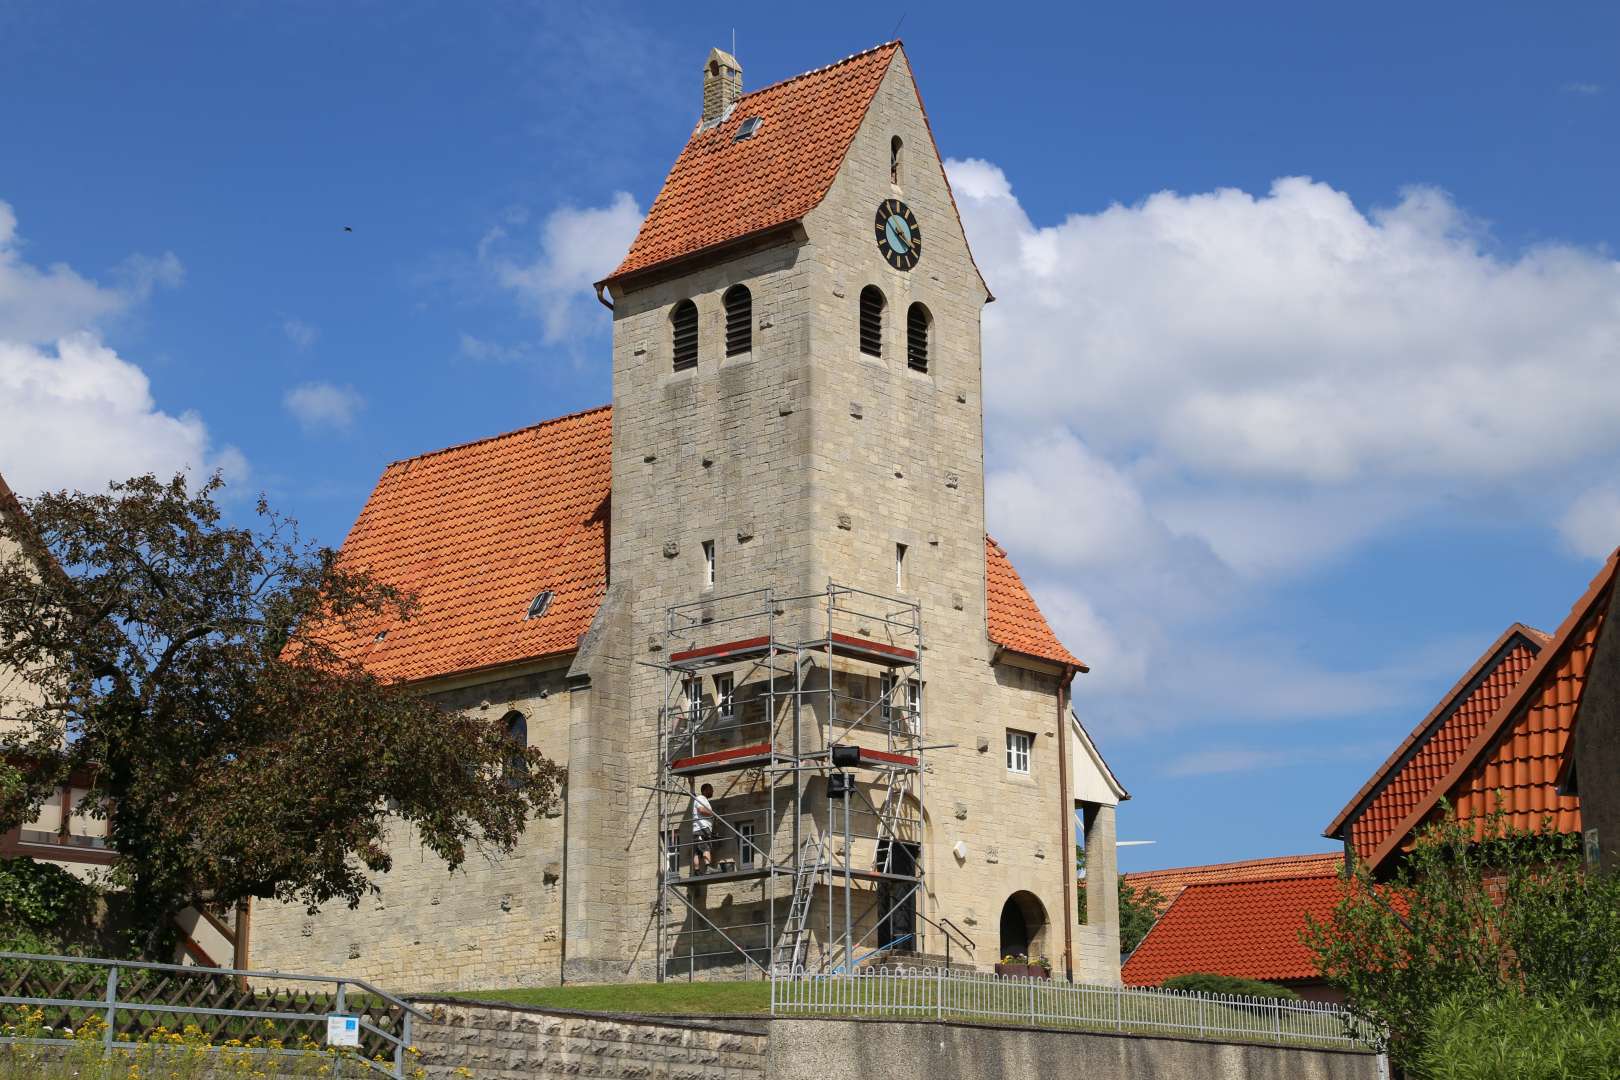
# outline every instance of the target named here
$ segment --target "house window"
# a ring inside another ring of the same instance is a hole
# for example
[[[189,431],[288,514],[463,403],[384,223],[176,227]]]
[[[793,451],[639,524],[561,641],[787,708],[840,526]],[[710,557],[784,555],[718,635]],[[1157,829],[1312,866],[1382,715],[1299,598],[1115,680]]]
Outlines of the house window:
[[[522,713],[514,710],[507,713],[502,719],[505,739],[509,750],[502,767],[502,781],[508,788],[516,787],[527,777],[528,764],[525,752],[528,746],[527,720]]]
[[[926,307],[920,303],[913,303],[908,310],[907,325],[907,365],[912,370],[925,373],[929,371],[929,334],[932,322],[931,315]]]
[[[683,695],[685,703],[685,712],[688,730],[696,729],[701,722],[702,712],[702,703],[701,684],[699,676],[686,676],[683,682]]]
[[[715,542],[711,540],[702,542],[702,549],[704,564],[704,584],[706,588],[713,587],[716,580],[716,561]]]
[[[756,851],[754,846],[757,826],[755,822],[749,821],[742,821],[737,823],[736,829],[738,837],[738,865],[740,869],[752,868],[756,863]]]
[[[906,545],[898,542],[895,546],[895,587],[898,591],[903,592],[907,589],[906,570],[906,557],[908,549]]]
[[[891,140],[890,171],[890,179],[892,184],[899,185],[901,181],[901,164],[903,145],[902,139],[898,136],[894,136]]]
[[[865,354],[877,357],[882,356],[883,318],[886,301],[881,290],[873,285],[867,285],[861,292],[859,299],[859,331],[860,351]]]
[[[672,829],[665,833],[664,842],[666,861],[666,872],[670,874],[678,874],[680,867],[680,834],[678,829]]]
[[[921,704],[921,682],[913,678],[905,683],[905,703],[904,728],[907,733],[914,734],[918,733]]]
[[[698,359],[698,313],[695,303],[688,298],[676,304],[671,314],[673,370],[680,371],[696,367]]]
[[[896,681],[892,674],[885,673],[880,676],[880,702],[879,706],[880,718],[886,728],[891,722],[894,712]]]
[[[1030,771],[1030,755],[1033,737],[1030,733],[1008,729],[1006,733],[1006,759],[1008,772],[1027,775]]]
[[[738,284],[728,289],[723,297],[726,322],[726,357],[734,356],[751,350],[752,315],[751,294],[746,286]]]
[[[713,679],[714,689],[714,701],[717,719],[723,722],[728,722],[734,719],[735,715],[734,704],[734,676],[730,674],[716,674]]]

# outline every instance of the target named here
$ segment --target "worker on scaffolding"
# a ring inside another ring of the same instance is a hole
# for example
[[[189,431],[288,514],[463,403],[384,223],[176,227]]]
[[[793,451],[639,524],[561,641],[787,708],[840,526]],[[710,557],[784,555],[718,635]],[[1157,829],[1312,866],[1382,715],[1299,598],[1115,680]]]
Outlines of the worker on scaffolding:
[[[713,865],[712,851],[716,815],[711,802],[714,792],[713,785],[704,782],[699,793],[693,795],[692,820],[691,829],[693,841],[692,866],[693,877],[711,872]]]

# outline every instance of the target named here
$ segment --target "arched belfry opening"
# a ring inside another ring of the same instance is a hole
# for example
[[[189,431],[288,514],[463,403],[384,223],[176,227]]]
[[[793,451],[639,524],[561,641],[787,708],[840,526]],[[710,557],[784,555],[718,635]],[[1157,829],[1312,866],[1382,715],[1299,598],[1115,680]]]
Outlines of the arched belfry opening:
[[[1026,891],[1020,891],[1011,895],[1004,903],[1000,918],[1000,945],[999,952],[1001,956],[1035,956],[1043,951],[1046,937],[1047,917],[1044,906],[1036,896]]]

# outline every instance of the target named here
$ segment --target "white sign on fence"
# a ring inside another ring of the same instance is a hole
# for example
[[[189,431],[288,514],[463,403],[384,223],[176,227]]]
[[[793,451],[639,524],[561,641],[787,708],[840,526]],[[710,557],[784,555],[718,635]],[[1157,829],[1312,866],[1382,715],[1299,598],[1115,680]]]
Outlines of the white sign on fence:
[[[327,1026],[326,1041],[328,1046],[349,1047],[357,1047],[359,1043],[359,1019],[355,1016],[334,1014],[327,1017]]]

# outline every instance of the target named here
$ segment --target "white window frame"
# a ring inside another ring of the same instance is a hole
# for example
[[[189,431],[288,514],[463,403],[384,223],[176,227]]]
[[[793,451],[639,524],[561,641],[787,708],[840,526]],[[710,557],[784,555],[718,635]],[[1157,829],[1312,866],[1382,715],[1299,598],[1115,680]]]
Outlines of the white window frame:
[[[906,711],[904,717],[906,731],[910,734],[916,734],[920,729],[920,720],[922,689],[920,679],[908,679],[905,684],[904,697]]]
[[[906,557],[909,549],[906,544],[896,542],[895,547],[895,587],[898,592],[903,593],[907,591]]]
[[[717,722],[729,722],[735,719],[735,677],[729,673],[718,673],[713,676],[713,690]]]
[[[880,720],[886,727],[892,723],[894,712],[894,695],[896,687],[896,679],[893,673],[885,672],[880,675],[879,701],[880,707]]]
[[[755,867],[756,863],[756,852],[753,846],[757,835],[757,824],[751,820],[743,820],[736,823],[736,830],[738,839],[737,850],[737,864],[739,869]]]
[[[681,855],[680,832],[679,828],[666,830],[664,842],[667,872],[673,874],[678,873],[681,865]]]
[[[715,540],[702,541],[702,550],[704,561],[704,588],[713,588],[716,582],[716,549]]]
[[[1019,775],[1029,775],[1031,771],[1031,761],[1034,738],[1032,733],[1011,729],[1006,729],[1006,763],[1008,772]]]
[[[701,723],[703,706],[701,677],[695,675],[687,675],[683,681],[683,693],[687,718],[687,728],[688,732],[694,729]]]

